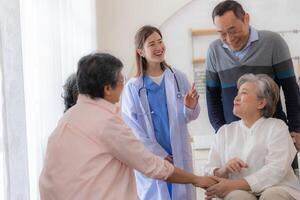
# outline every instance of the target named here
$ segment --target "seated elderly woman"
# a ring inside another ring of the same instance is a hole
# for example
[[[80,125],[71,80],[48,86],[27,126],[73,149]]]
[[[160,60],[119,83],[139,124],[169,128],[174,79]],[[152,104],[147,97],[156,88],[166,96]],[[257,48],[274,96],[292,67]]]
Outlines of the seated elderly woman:
[[[270,78],[266,75],[261,74],[257,75],[247,74],[238,79],[238,93],[234,100],[233,113],[242,119],[221,127],[216,135],[210,151],[208,163],[205,167],[205,171],[206,175],[214,175],[220,177],[219,183],[208,188],[206,192],[206,199],[211,199],[215,197],[224,198],[225,200],[232,199],[254,200],[259,199],[267,199],[271,200],[284,199],[300,199],[300,184],[291,167],[291,164],[296,154],[296,150],[292,141],[287,125],[279,119],[271,118],[275,112],[275,108],[279,98],[279,90],[277,84]]]

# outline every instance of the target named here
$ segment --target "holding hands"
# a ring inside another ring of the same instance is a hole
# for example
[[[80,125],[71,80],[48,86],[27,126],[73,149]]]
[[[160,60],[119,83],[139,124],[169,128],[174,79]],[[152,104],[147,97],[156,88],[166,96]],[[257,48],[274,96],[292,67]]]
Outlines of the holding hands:
[[[191,90],[186,94],[184,98],[184,102],[185,106],[191,109],[195,109],[196,106],[198,102],[199,96],[195,88],[195,83],[193,83]]]
[[[216,185],[214,184],[218,183],[219,178],[214,176],[197,176],[197,177],[193,184],[195,187],[199,187],[205,189],[210,187],[211,186]]]
[[[235,188],[233,187],[232,180],[224,179],[223,178],[219,178],[218,181],[218,183],[208,188],[205,193],[206,197],[205,200],[210,200],[210,199],[218,197],[223,198],[230,192],[234,190]]]
[[[210,200],[217,197],[224,198],[226,195],[235,190],[246,190],[246,191],[250,190],[250,188],[248,184],[244,179],[236,180],[231,180],[227,179],[230,173],[239,173],[244,168],[248,168],[248,166],[245,162],[238,158],[234,158],[230,160],[229,160],[224,167],[215,169],[214,174],[214,175],[218,177],[214,179],[218,182],[214,185],[213,185],[206,190],[206,200]]]
[[[219,197],[220,198],[224,198],[226,195],[235,190],[241,190],[250,191],[251,189],[248,183],[244,179],[236,180],[231,180],[222,178],[218,178],[218,183],[208,188],[207,189],[205,195],[206,193],[206,200],[210,200],[213,198]]]

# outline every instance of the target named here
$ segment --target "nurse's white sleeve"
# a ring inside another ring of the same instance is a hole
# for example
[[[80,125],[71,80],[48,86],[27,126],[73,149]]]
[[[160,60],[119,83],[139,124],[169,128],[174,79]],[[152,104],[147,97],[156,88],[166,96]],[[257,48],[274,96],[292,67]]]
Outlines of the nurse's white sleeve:
[[[222,134],[224,127],[221,127],[218,131],[218,133],[214,135],[214,138],[212,143],[211,146],[208,157],[208,160],[205,166],[204,167],[204,174],[210,176],[210,175],[214,175],[213,172],[216,168],[221,168],[222,166],[221,158],[223,154],[225,153],[221,151],[224,141],[223,138],[224,133]]]
[[[145,148],[141,142],[135,137],[130,129],[119,119],[113,118],[108,121],[105,127],[102,132],[101,137],[101,142],[106,145],[112,155],[123,163],[129,167],[137,170],[151,178],[166,180],[174,171],[174,166],[167,161],[153,154]]]
[[[246,177],[245,178],[251,188],[253,192],[259,193],[267,188],[275,185],[279,183],[286,175],[289,169],[291,171],[291,164],[293,160],[296,153],[296,150],[289,134],[288,128],[284,122],[278,120],[274,126],[269,128],[272,130],[261,130],[261,134],[266,134],[266,137],[268,137],[267,151],[268,153],[265,158],[265,165],[257,172]]]
[[[147,135],[146,130],[143,130],[143,129],[139,123],[138,124],[137,118],[135,115],[136,111],[134,102],[133,97],[128,85],[126,85],[123,91],[122,96],[121,108],[122,110],[122,117],[125,122],[132,130],[134,134],[147,148],[150,151],[156,155],[162,157],[160,158],[164,158],[168,156],[168,153],[163,149],[161,145],[157,143],[157,141],[152,139]]]
[[[200,107],[199,103],[198,103],[195,108],[196,109],[191,109],[185,106],[184,107],[184,114],[187,122],[189,122],[193,120],[197,119],[198,115],[199,117],[200,111]]]

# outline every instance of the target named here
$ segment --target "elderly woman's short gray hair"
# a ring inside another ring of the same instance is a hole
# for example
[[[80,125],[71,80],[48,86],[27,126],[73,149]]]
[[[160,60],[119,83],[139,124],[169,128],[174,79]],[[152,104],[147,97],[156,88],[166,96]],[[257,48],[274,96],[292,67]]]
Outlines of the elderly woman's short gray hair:
[[[256,74],[258,75],[250,74],[245,74],[239,78],[237,85],[238,89],[243,84],[247,82],[253,82],[256,84],[257,88],[257,98],[266,100],[266,105],[261,111],[262,115],[267,118],[272,117],[275,112],[276,108],[279,98],[279,88],[272,78],[265,74]]]

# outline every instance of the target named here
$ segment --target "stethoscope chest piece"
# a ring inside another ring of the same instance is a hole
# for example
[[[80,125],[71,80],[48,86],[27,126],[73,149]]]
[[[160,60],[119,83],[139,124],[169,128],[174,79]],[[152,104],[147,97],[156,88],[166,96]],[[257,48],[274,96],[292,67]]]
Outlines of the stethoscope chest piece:
[[[179,99],[183,98],[183,94],[179,92],[177,94],[177,98]]]

